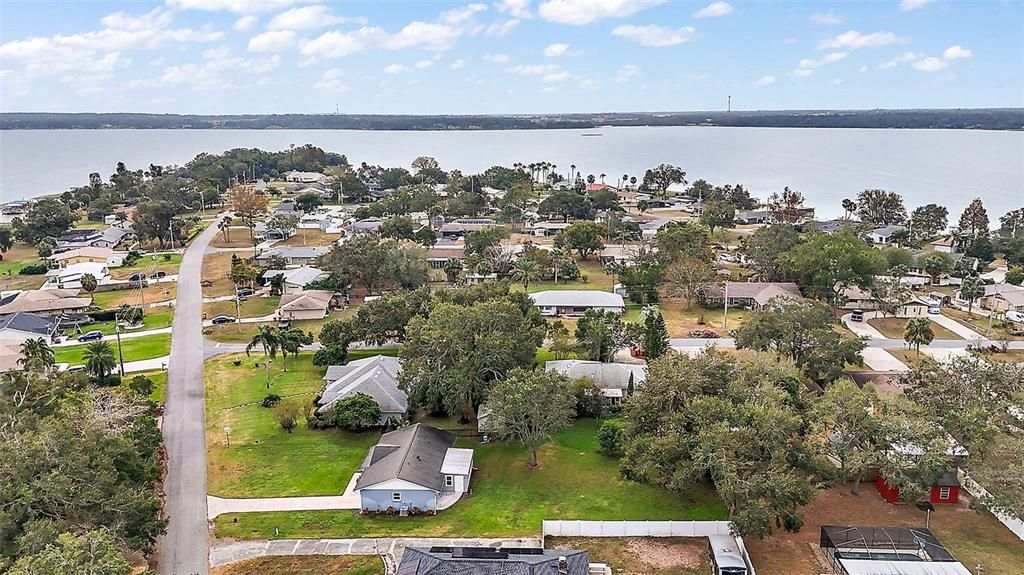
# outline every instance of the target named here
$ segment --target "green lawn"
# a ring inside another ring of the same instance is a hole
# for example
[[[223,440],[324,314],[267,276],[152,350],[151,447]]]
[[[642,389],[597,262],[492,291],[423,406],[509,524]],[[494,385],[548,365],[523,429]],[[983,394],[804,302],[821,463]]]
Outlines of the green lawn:
[[[473,494],[434,517],[423,516],[403,518],[380,516],[364,516],[348,511],[261,513],[224,515],[216,520],[216,536],[243,539],[275,538],[275,528],[280,530],[279,537],[366,537],[396,535],[436,536],[493,536],[536,535],[543,519],[650,519],[654,520],[723,519],[726,515],[725,508],[709,487],[697,486],[683,498],[656,487],[624,481],[619,475],[617,460],[597,454],[596,434],[600,422],[582,419],[572,427],[562,431],[540,451],[541,468],[533,470],[528,467],[529,453],[516,443],[479,444],[469,440],[459,440],[460,446],[476,448]]]
[[[605,273],[604,268],[598,260],[596,255],[592,255],[590,259],[585,261],[577,259],[576,261],[581,273],[581,279],[567,282],[560,280],[557,284],[551,281],[531,283],[527,291],[532,293],[549,290],[594,290],[611,291],[612,285],[612,276]],[[512,289],[521,291],[523,286],[519,283],[512,283]]]
[[[868,324],[875,328],[888,338],[893,339],[902,340],[903,338],[908,318],[902,318],[888,317],[886,318],[876,318],[867,320]],[[936,340],[962,340],[963,338],[937,323],[931,321],[930,326]]]
[[[175,252],[167,254],[154,254],[142,256],[131,266],[123,266],[115,269],[122,270],[140,270],[147,269],[155,264],[157,267],[168,266],[180,266],[183,257],[182,253]],[[169,259],[165,256],[170,255]]]
[[[241,301],[237,310],[235,300],[206,303],[203,304],[203,312],[207,318],[211,318],[221,315],[227,315],[235,317],[239,310],[242,318],[262,317],[274,314],[278,306],[280,299],[279,297],[269,297],[253,296]]]
[[[149,330],[165,328],[171,326],[173,320],[174,308],[168,307],[160,307],[156,308],[148,308],[144,317],[143,327],[130,330],[122,330],[122,334],[143,330]],[[82,326],[83,331],[99,330],[106,334],[111,334],[115,333],[114,320],[108,320],[110,321],[98,322]]]
[[[122,338],[122,347],[125,362],[155,358],[165,356],[170,353],[170,334],[159,334],[134,338]],[[79,365],[84,363],[83,357],[87,344],[55,348],[55,358],[58,363],[68,363],[72,365]],[[117,351],[116,341],[109,341],[115,352],[115,358]]]
[[[205,338],[215,341],[226,343],[248,343],[258,331],[260,323],[250,323],[236,324],[225,324],[204,328],[209,331]],[[331,319],[341,319],[355,315],[355,307],[344,310],[337,310],[327,318],[320,320],[301,320],[292,322],[292,327],[303,331],[312,332],[314,336],[318,336],[323,325]],[[234,309],[226,315],[234,315]],[[215,316],[207,314],[211,318]],[[278,325],[274,321],[272,325]],[[233,302],[229,302],[233,306]]]
[[[154,372],[148,372],[137,374],[132,374],[128,379],[136,375],[144,375],[154,382],[154,390],[150,397],[150,399],[158,403],[163,403],[166,401],[167,389],[167,371],[156,371]]]

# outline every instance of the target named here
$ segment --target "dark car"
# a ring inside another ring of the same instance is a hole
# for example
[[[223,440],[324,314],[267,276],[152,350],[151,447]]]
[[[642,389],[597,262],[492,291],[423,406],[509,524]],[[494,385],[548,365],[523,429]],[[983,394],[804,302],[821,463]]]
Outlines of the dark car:
[[[76,339],[81,342],[98,340],[102,339],[104,335],[102,331],[96,330],[92,330],[81,335]]]
[[[134,273],[129,278],[129,285],[134,288],[145,287],[149,284],[145,273]]]
[[[239,289],[236,293],[237,297],[242,298],[249,297],[255,294],[254,289],[248,288]]]
[[[221,315],[215,317],[211,320],[212,324],[217,325],[221,324],[234,323],[237,319],[234,317],[225,315]]]
[[[166,277],[167,273],[163,271],[157,271],[149,276],[150,279],[162,279],[162,278]]]

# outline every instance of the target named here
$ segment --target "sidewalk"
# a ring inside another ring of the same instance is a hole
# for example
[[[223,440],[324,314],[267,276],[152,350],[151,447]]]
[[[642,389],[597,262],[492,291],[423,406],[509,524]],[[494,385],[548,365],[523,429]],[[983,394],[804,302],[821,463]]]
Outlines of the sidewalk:
[[[121,336],[122,340],[161,334],[170,334],[172,327],[162,328],[150,330],[132,331],[122,331]],[[50,346],[56,348],[87,344],[88,342],[80,342],[76,339],[67,339],[59,343]],[[105,335],[101,340],[111,342],[116,341],[117,335],[114,334],[110,335]]]

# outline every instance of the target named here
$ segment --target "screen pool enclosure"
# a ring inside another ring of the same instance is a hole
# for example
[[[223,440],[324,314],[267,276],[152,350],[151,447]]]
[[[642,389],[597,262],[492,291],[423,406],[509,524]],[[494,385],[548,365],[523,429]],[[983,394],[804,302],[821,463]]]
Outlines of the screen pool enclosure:
[[[956,563],[956,560],[929,529],[900,527],[828,526],[822,526],[820,532],[820,546],[824,555],[836,572],[848,575],[857,575],[861,571],[854,566],[861,565],[866,561],[874,561],[894,563],[907,562],[917,562]],[[928,569],[912,568],[908,565],[907,573],[928,572]]]

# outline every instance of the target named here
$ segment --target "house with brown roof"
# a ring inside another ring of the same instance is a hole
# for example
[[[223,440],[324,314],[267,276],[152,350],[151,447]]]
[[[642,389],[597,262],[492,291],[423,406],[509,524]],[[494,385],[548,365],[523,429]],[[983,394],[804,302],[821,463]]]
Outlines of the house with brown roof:
[[[26,312],[47,315],[57,315],[83,312],[90,306],[91,300],[87,297],[77,297],[81,290],[77,289],[48,289],[44,290],[26,290],[0,298],[0,315]]]
[[[335,302],[335,292],[330,290],[307,290],[301,292],[285,295],[281,297],[278,309],[279,318],[293,320],[322,319],[330,314]]]
[[[792,282],[725,282],[725,290],[719,285],[712,285],[706,298],[708,303],[712,305],[723,305],[728,298],[728,306],[755,309],[760,309],[772,300],[777,298],[799,300],[802,296],[797,285]]]

